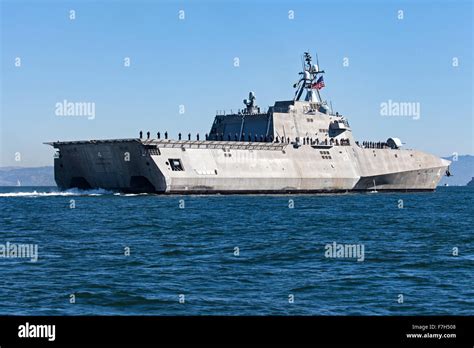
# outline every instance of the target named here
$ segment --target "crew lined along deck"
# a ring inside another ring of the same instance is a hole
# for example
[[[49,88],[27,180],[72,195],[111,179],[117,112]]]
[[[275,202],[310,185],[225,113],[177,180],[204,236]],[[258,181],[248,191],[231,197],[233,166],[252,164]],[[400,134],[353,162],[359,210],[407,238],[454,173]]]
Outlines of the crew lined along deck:
[[[387,142],[375,142],[365,141],[361,143],[363,148],[382,149],[389,149],[391,148],[388,144]]]
[[[243,142],[266,143],[274,143],[291,144],[298,143],[304,145],[320,145],[350,146],[350,139],[342,139],[326,138],[320,141],[319,138],[315,138],[307,137],[292,139],[289,137],[282,137],[276,136],[274,139],[273,136],[255,135],[249,134],[246,136],[244,132],[241,138],[236,135],[232,138],[229,134],[226,138],[222,135],[217,135],[215,139],[211,139],[207,133],[205,135],[205,140],[208,141],[235,142]],[[169,140],[168,132],[164,132],[164,140]],[[161,140],[161,133],[157,131],[157,140]],[[151,139],[151,133],[147,131],[147,140]],[[181,141],[183,137],[179,132],[177,140]],[[141,130],[139,134],[139,139],[143,139],[143,133]],[[200,136],[198,132],[196,135],[196,141],[200,141]],[[187,140],[191,142],[191,133],[188,133]]]
[[[350,146],[351,144],[349,139],[326,138],[323,140],[319,140],[319,138],[306,137],[291,139],[289,137],[267,136],[260,135],[260,136],[250,134],[246,137],[244,132],[243,137],[238,137],[237,134],[233,138],[229,136],[225,140],[223,135],[218,135],[216,139],[210,139],[207,133],[205,135],[205,141],[215,144],[224,144],[235,143],[235,142],[243,144],[255,143],[278,144],[297,144],[298,146],[305,145],[316,146],[320,145],[325,146]],[[356,145],[363,148],[384,149],[392,149],[387,142],[380,142],[363,141],[361,144],[359,141],[355,141]],[[194,144],[202,144],[205,142],[201,141],[199,133],[196,134],[195,143],[192,139],[191,133],[187,133],[187,143],[190,142]],[[161,133],[157,132],[157,136],[156,140],[167,140],[172,141],[169,138],[168,132],[163,132],[165,138],[161,139]],[[150,132],[146,132],[146,140],[153,140]],[[184,141],[181,132],[178,135],[178,141]],[[143,140],[143,132],[139,131],[139,139]]]
[[[274,150],[281,150],[287,145],[293,145],[296,147],[303,145],[307,145],[315,147],[324,147],[329,148],[335,146],[351,146],[349,139],[336,139],[330,138],[320,142],[318,138],[315,139],[308,137],[292,140],[289,138],[281,138],[277,137],[274,141],[246,141],[245,140],[239,141],[213,140],[208,139],[204,140],[199,140],[199,134],[196,135],[196,140],[192,140],[189,133],[187,141],[180,138],[177,140],[169,139],[166,131],[165,138],[145,138],[141,137],[138,139],[134,138],[93,140],[65,141],[66,142],[57,141],[44,143],[49,145],[82,144],[90,143],[93,144],[109,143],[126,142],[132,142],[139,141],[146,145],[158,144],[163,147],[213,148],[229,147],[235,149],[251,149]],[[365,141],[360,144],[359,141],[355,141],[356,145],[362,148],[373,149],[394,149],[386,142],[371,142]]]

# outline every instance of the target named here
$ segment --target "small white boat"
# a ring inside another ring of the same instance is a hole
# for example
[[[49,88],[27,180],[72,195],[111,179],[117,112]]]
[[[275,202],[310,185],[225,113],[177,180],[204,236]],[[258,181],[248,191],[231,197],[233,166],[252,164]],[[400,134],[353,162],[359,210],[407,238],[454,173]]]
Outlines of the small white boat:
[[[377,192],[376,187],[375,180],[373,180],[373,190],[369,192],[372,193],[378,193],[378,190]]]

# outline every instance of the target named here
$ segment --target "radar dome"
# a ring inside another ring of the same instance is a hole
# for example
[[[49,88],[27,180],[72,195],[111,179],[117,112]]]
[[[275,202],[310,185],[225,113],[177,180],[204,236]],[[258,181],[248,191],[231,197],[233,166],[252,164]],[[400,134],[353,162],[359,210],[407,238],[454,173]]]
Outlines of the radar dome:
[[[398,138],[389,138],[387,141],[388,146],[393,149],[398,149],[398,148],[402,147],[402,143],[400,139]]]

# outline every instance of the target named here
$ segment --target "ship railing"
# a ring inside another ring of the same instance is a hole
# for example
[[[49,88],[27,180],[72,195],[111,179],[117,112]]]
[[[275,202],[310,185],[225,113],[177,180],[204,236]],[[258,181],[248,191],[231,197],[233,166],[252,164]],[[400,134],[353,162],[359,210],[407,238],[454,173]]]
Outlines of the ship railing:
[[[361,148],[370,149],[392,149],[386,142],[380,141],[364,141],[360,142],[359,140],[358,144]]]
[[[290,111],[289,107],[276,107],[272,106],[265,109],[260,109],[259,112],[252,113],[248,113],[247,109],[240,109],[232,110],[234,109],[226,110],[216,110],[216,116],[240,115],[264,115],[270,113],[268,112],[283,113],[289,113]]]
[[[199,148],[220,149],[224,148],[252,150],[252,149],[259,150],[257,149],[266,150],[280,150],[289,144],[280,143],[258,142],[223,141],[203,140],[204,141],[190,140],[163,140],[151,139],[142,143],[147,144],[154,144],[162,148]]]
[[[269,108],[265,109],[259,109],[259,111],[257,112],[252,113],[248,113],[247,109],[239,109],[233,110],[235,109],[225,110],[216,110],[216,116],[220,116],[237,115],[264,115],[268,113],[269,109]]]

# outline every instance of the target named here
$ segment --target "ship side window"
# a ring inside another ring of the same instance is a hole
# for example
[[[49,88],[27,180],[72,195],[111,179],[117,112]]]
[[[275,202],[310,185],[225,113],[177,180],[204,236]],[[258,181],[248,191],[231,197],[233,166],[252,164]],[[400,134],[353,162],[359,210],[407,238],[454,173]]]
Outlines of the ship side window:
[[[184,169],[182,165],[182,163],[180,159],[169,159],[169,162],[172,170],[175,171],[184,171]]]

